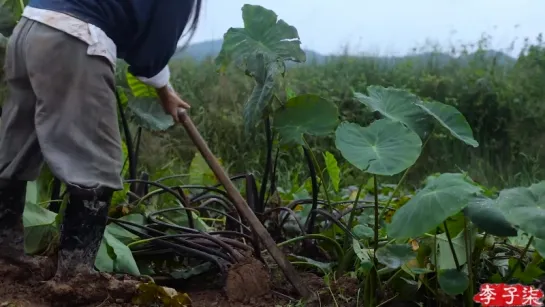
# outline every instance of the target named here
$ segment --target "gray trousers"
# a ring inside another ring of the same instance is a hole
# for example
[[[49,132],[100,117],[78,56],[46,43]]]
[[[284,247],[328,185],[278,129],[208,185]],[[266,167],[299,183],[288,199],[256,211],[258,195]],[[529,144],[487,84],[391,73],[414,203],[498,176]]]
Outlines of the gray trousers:
[[[86,43],[63,32],[23,17],[16,27],[7,45],[4,69],[8,88],[8,97],[4,104],[0,124],[0,179],[11,179],[32,181],[37,178],[45,160],[54,175],[67,185],[86,189],[109,188],[116,190],[123,189],[120,174],[122,167],[122,155],[116,105],[114,69],[108,60],[102,57],[88,55]]]

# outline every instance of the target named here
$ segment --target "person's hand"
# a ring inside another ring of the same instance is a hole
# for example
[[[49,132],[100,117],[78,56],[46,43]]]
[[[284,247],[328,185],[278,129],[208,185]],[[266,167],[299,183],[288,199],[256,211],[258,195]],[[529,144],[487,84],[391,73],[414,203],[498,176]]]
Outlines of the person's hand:
[[[168,85],[162,88],[156,90],[159,96],[160,102],[165,112],[166,113],[171,115],[175,122],[179,122],[180,120],[178,114],[180,108],[185,110],[190,109],[191,106],[188,103],[181,99],[171,86]]]

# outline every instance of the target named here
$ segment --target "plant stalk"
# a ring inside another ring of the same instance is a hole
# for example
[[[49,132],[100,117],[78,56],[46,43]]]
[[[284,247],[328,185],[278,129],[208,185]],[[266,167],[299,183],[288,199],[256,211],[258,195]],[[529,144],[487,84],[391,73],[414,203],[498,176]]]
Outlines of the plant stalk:
[[[374,191],[375,209],[374,207],[375,212],[374,217],[374,261],[376,264],[376,250],[378,249],[379,245],[379,210],[378,189],[378,183],[377,176],[373,174],[374,187]]]
[[[446,234],[449,245],[457,270],[460,271],[461,269],[461,267],[453,245],[451,236],[447,226],[447,224],[445,220],[443,223],[445,230],[445,234]]]
[[[384,215],[389,207],[390,204],[396,194],[398,193],[401,186],[405,180],[409,172],[412,168],[414,164],[407,168],[397,184],[396,187],[389,198],[386,204],[386,205],[380,213],[380,215],[379,219],[385,218],[384,217]],[[422,152],[426,146],[431,138],[432,134],[433,136],[434,128],[426,138],[421,148]]]
[[[517,261],[514,266],[509,272],[508,274],[504,279],[505,282],[509,282],[509,280],[513,277],[514,273],[518,268],[521,264],[529,249],[533,241],[534,237],[535,236],[531,236],[529,240]]]
[[[356,209],[358,205],[359,199],[362,191],[365,184],[361,183],[358,189],[354,202],[353,207],[350,213],[349,218],[347,225],[348,229],[352,229],[352,225],[355,218],[356,213],[354,212],[358,211]],[[343,249],[348,250],[350,246],[350,237],[348,233],[344,235]]]
[[[316,210],[318,206],[318,199],[319,187],[316,178],[317,177],[316,172],[315,166],[312,160],[311,156],[311,152],[309,148],[303,147],[304,154],[308,164],[312,187],[312,205],[311,210],[306,222],[307,230],[306,232],[311,235],[314,231],[314,226],[317,214]]]
[[[322,188],[323,188],[328,207],[331,209],[331,201],[326,187],[324,178],[323,173],[319,165],[316,157],[312,151],[312,150],[305,138],[303,136],[303,140],[305,144],[305,145],[308,149],[311,159],[315,166],[316,171],[317,169],[317,174],[320,179]]]
[[[468,307],[474,307],[474,298],[473,300],[474,293],[474,289],[475,285],[474,278],[473,264],[471,252],[472,251],[471,246],[471,240],[469,230],[468,218],[464,215],[464,240],[465,244],[468,273],[469,281],[469,285],[466,291],[466,298]]]
[[[256,212],[262,214],[265,209],[265,203],[267,187],[269,176],[269,172],[271,171],[272,165],[273,138],[271,130],[270,118],[267,116],[264,122],[267,147],[267,153],[264,172],[263,177],[261,184],[259,197],[259,201],[257,205]]]

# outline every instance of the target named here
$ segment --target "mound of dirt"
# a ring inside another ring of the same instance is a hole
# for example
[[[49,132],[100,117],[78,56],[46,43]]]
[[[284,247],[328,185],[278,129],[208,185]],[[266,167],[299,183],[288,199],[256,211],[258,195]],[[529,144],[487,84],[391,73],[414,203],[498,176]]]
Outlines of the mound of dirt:
[[[264,264],[254,258],[245,258],[245,260],[236,264],[229,269],[224,290],[229,301],[234,302],[242,303],[246,304],[271,292],[271,282],[269,273]]]

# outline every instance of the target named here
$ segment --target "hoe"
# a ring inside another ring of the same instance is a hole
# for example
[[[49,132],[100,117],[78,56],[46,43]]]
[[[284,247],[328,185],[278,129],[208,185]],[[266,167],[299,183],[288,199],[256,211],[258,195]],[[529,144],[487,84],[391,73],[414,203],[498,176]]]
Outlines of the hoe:
[[[254,213],[249,207],[245,200],[230,179],[228,175],[210,149],[185,110],[179,109],[178,116],[180,121],[184,127],[190,138],[201,154],[219,181],[224,187],[227,193],[234,203],[237,209],[250,225],[251,229],[255,232],[270,254],[284,273],[286,277],[302,297],[310,301],[314,301],[314,294],[306,286],[300,278],[292,264],[288,260],[284,254],[278,247],[273,239]]]

